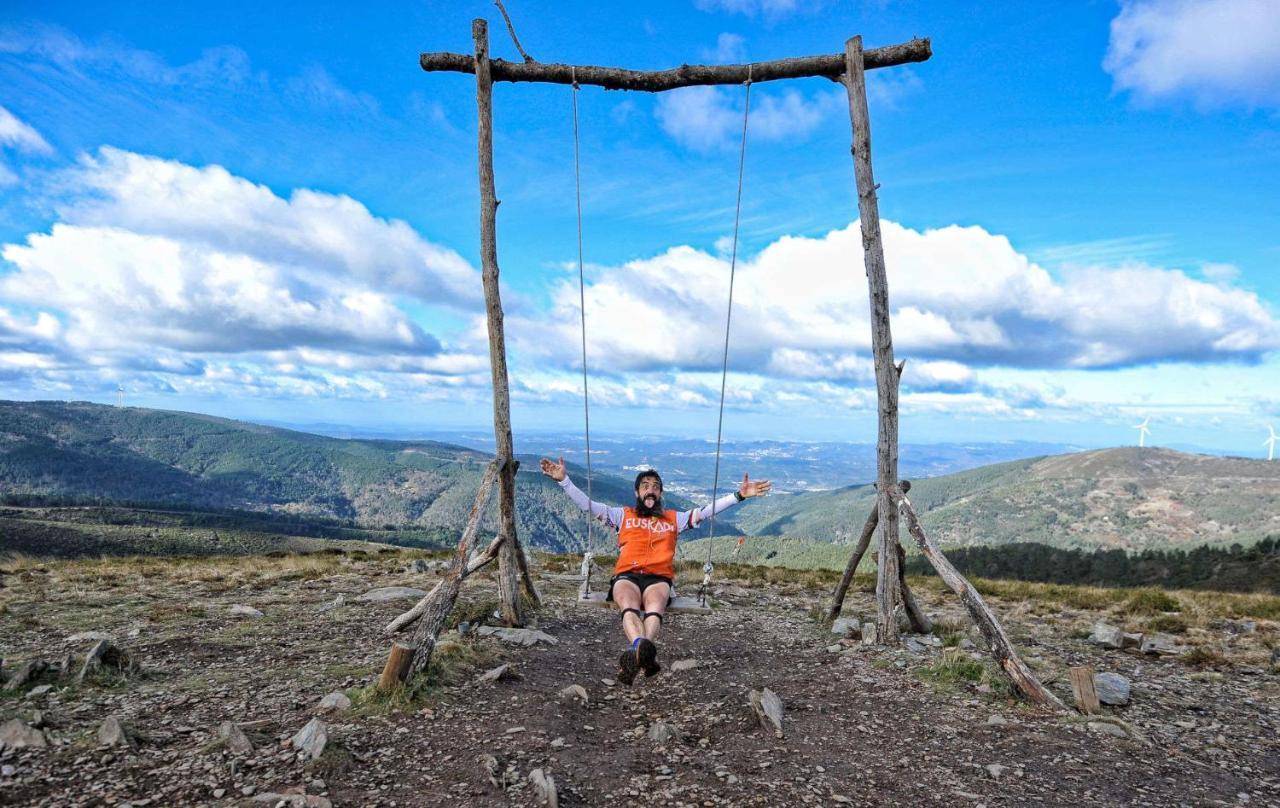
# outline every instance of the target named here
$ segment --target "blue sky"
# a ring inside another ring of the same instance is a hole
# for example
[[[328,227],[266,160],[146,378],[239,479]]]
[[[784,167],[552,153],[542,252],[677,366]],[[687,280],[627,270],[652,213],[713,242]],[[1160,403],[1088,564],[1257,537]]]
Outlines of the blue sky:
[[[420,51],[470,51],[470,19],[489,18],[493,55],[518,59],[496,8],[488,2],[191,4],[6,3],[0,11],[0,397],[112,400],[121,386],[129,403],[291,423],[325,422],[413,431],[487,424],[489,375],[479,278],[474,79],[418,69]],[[1157,0],[1023,4],[1014,12],[986,3],[729,0],[611,4],[508,2],[525,49],[537,60],[659,69],[687,63],[737,63],[841,51],[845,37],[861,32],[868,48],[930,36],[932,60],[868,74],[897,355],[909,361],[902,388],[902,436],[908,441],[1026,439],[1106,446],[1134,442],[1133,425],[1150,416],[1154,444],[1190,444],[1260,456],[1268,423],[1280,423],[1280,9],[1254,0]],[[583,88],[579,97],[593,424],[603,429],[714,435],[743,87],[689,89],[657,96]],[[753,86],[726,416],[727,436],[874,441],[875,399],[845,96],[838,83],[810,79]],[[570,88],[500,84],[494,92],[500,245],[516,429],[572,429],[582,422]]]

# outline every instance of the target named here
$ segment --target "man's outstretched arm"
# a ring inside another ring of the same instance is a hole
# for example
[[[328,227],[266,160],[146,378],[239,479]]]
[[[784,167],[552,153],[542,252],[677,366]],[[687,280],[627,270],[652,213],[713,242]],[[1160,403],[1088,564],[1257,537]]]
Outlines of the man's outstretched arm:
[[[615,528],[620,528],[623,517],[623,509],[609,506],[589,499],[568,477],[564,461],[561,457],[558,462],[543,457],[540,461],[540,468],[545,475],[555,480],[580,510],[589,511],[598,520]]]
[[[724,495],[711,504],[690,512],[678,514],[678,529],[682,531],[687,529],[696,528],[700,525],[701,521],[709,517],[714,513],[718,514],[746,499],[767,494],[771,489],[771,480],[751,481],[745,473],[737,492]]]

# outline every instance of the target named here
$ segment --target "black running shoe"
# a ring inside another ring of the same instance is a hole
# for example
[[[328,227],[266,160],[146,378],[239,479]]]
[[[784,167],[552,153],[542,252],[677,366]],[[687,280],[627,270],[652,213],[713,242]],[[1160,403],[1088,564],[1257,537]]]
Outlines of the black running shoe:
[[[636,652],[638,666],[642,669],[646,677],[654,676],[662,670],[661,666],[657,661],[657,648],[655,644],[646,638],[642,638],[639,643]]]
[[[628,649],[619,658],[619,669],[617,675],[618,682],[630,686],[639,672],[639,665],[636,651]]]

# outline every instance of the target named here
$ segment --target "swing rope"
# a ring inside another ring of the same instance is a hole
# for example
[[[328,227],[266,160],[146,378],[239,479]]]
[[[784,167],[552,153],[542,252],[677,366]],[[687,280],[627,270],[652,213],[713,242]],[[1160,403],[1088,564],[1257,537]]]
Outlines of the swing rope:
[[[712,509],[709,521],[707,559],[703,567],[704,577],[699,589],[698,600],[705,605],[706,595],[714,568],[712,557],[715,538],[715,503],[718,497],[723,421],[727,376],[727,370],[730,342],[730,332],[737,250],[738,246],[745,160],[752,80],[751,76],[752,66],[748,65],[748,77],[745,82],[745,97],[739,160],[739,165],[732,244],[728,302],[726,312],[725,333],[722,366],[722,381],[720,395],[712,496]]]
[[[592,469],[590,429],[585,300],[584,258],[580,172],[579,122],[578,111],[578,94],[581,88],[576,79],[576,66],[571,69],[572,81],[572,96],[576,211],[581,331],[581,347],[583,382],[584,423],[587,481],[587,496],[590,503],[592,499]],[[584,515],[586,530],[584,553],[589,553],[594,549],[593,536],[592,515],[589,506]]]
[[[714,566],[712,562],[715,534],[715,503],[718,493],[729,348],[730,342],[733,295],[740,227],[740,221],[752,81],[752,66],[749,64],[745,88],[744,110],[740,145],[728,298],[726,312],[721,384],[712,493],[712,510],[709,523],[707,559],[703,567],[704,577],[699,589],[698,600],[704,606]],[[576,79],[576,68],[571,67],[576,211],[578,258],[585,439],[588,501],[592,501],[592,469],[590,439],[589,397],[585,305],[585,280],[581,197],[580,138],[578,103],[579,84]],[[585,514],[587,553],[593,547],[592,516],[589,509]]]

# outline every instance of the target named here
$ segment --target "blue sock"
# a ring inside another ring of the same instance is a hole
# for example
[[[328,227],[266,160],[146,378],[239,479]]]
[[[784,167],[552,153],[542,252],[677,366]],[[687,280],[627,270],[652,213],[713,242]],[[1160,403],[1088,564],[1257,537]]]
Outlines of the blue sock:
[[[643,638],[637,637],[632,643],[632,650],[636,650],[640,643]]]

